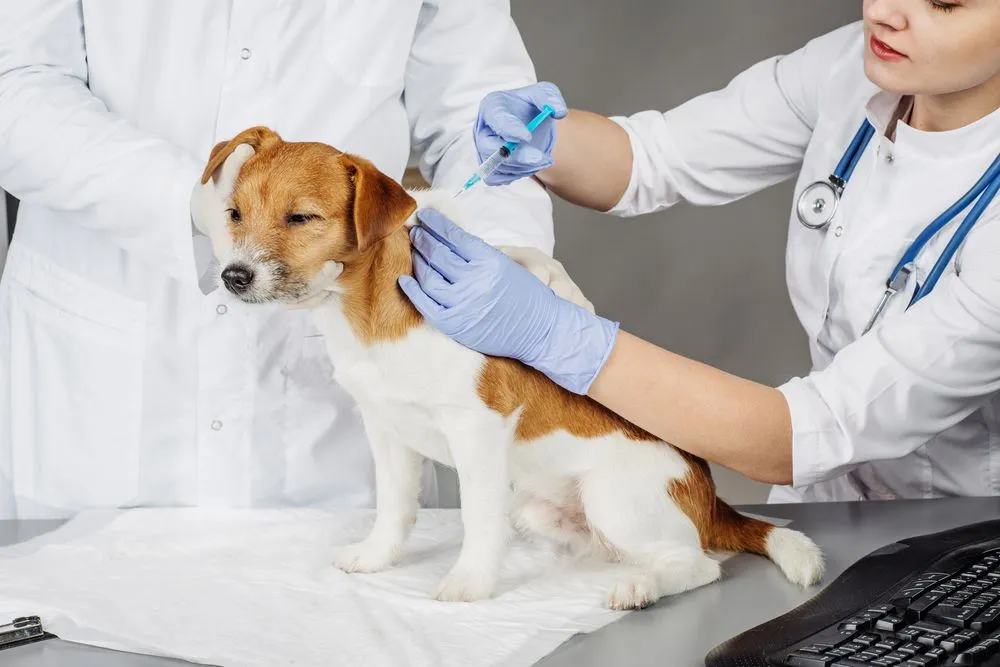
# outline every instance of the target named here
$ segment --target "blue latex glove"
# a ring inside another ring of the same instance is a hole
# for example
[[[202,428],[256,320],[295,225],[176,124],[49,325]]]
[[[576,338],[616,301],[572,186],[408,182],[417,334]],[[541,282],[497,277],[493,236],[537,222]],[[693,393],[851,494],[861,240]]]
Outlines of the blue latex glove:
[[[517,89],[490,93],[482,100],[474,133],[474,141],[479,157],[480,164],[509,140],[522,144],[513,153],[485,182],[489,185],[503,185],[536,173],[554,164],[551,155],[555,140],[555,119],[564,118],[568,113],[566,104],[558,88],[553,83],[544,82]],[[547,104],[553,108],[555,114],[546,120],[532,133],[527,128],[527,123],[541,112],[542,107]]]
[[[402,275],[399,284],[413,304],[430,324],[461,344],[487,355],[514,358],[534,368],[571,392],[585,394],[609,356],[618,331],[618,324],[592,314],[585,309],[558,296],[526,269],[481,239],[463,230],[436,210],[423,209],[418,212],[419,224],[411,229],[415,278]]]

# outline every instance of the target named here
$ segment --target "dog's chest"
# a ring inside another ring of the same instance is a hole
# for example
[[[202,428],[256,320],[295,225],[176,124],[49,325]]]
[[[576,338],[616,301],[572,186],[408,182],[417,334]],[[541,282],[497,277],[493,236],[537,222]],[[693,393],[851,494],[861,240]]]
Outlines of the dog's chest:
[[[487,410],[477,393],[477,381],[483,361],[483,356],[465,348],[425,325],[414,328],[398,339],[370,344],[359,340],[336,303],[315,309],[317,325],[322,333],[335,370],[335,379],[359,404],[366,420],[371,418],[388,428],[398,431],[424,455],[448,463],[450,458],[441,436],[441,421],[449,410]],[[441,441],[440,447],[431,441]]]

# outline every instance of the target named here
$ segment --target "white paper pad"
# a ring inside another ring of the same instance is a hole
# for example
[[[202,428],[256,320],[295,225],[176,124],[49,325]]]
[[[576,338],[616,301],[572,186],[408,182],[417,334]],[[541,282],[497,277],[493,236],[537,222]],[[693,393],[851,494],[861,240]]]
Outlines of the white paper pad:
[[[400,566],[379,574],[347,575],[331,565],[336,548],[365,538],[374,515],[368,511],[269,510],[227,511],[146,509],[112,513],[84,513],[54,532],[0,551],[0,619],[39,614],[47,630],[69,641],[223,666],[330,665],[461,667],[532,665],[574,634],[592,631],[623,616],[604,607],[616,568],[573,563],[546,544],[513,540],[504,563],[500,588],[494,599],[468,604],[433,601],[432,593],[457,557],[462,531],[458,510],[421,511]]]

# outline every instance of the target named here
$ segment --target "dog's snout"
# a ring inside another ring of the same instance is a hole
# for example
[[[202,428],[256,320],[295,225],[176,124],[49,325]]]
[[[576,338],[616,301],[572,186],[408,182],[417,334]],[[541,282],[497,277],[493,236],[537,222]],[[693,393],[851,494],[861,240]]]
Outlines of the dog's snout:
[[[252,283],[254,278],[254,273],[249,267],[239,264],[234,264],[226,267],[222,272],[221,277],[227,289],[236,294],[240,294],[246,291]]]

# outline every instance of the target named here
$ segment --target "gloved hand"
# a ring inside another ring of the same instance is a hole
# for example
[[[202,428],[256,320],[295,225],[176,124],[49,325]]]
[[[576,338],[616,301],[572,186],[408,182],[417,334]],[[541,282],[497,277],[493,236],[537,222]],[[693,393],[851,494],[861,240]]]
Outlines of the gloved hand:
[[[232,246],[232,240],[228,229],[230,200],[241,167],[254,153],[254,149],[249,144],[240,144],[213,174],[206,184],[202,184],[199,178],[193,189],[190,204],[192,223],[199,232],[211,239],[214,256],[220,260],[227,256]]]
[[[463,345],[488,355],[514,358],[534,368],[571,392],[585,394],[610,354],[619,325],[593,314],[582,307],[561,298],[518,263],[477,237],[466,232],[437,211],[424,209],[418,212],[418,224],[410,232],[414,248],[414,278],[403,276],[398,282],[413,304],[430,324]]]
[[[555,142],[555,119],[564,118],[568,112],[566,104],[558,88],[553,83],[544,82],[517,89],[490,93],[482,100],[474,133],[474,141],[479,157],[480,164],[508,141],[515,141],[521,144],[513,153],[485,182],[489,185],[503,185],[536,173],[554,164],[551,155]],[[546,103],[554,109],[554,116],[546,119],[532,134],[527,128],[527,123],[540,113]]]
[[[519,246],[497,245],[496,248],[504,253],[530,272],[544,284],[551,288],[556,295],[583,307],[591,313],[595,313],[594,306],[584,295],[580,289],[570,277],[561,262],[547,255],[537,248],[528,246]]]

